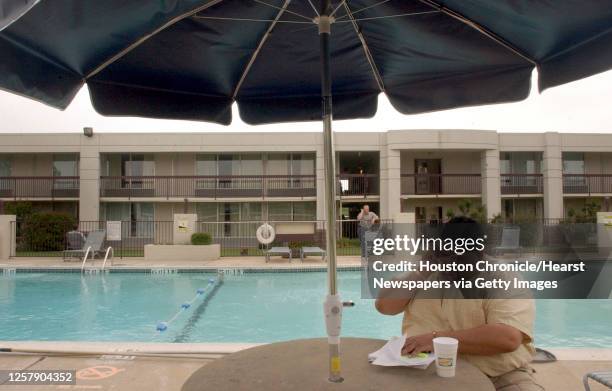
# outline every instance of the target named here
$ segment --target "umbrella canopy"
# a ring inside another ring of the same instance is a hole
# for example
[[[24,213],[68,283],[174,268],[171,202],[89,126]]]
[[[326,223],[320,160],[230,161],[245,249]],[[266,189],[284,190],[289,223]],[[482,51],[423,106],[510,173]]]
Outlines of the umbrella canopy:
[[[321,107],[318,33],[313,21],[320,4],[305,0],[42,0],[2,0],[0,11],[0,69],[0,88],[65,109],[83,84],[87,82],[94,108],[102,114],[210,121],[229,125],[232,103],[236,101],[243,121],[252,124],[321,119]],[[612,8],[606,0],[570,0],[553,2],[546,0],[350,0],[332,2],[335,19],[330,40],[334,119],[368,118],[376,113],[378,93],[384,92],[398,111],[408,114],[472,105],[518,101],[528,97],[532,70],[538,66],[540,90],[607,70],[612,66]]]

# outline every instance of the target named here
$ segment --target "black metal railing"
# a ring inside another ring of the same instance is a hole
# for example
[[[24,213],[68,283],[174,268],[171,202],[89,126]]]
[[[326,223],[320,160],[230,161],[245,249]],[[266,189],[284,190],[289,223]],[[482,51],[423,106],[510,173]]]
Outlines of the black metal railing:
[[[79,177],[63,177],[17,176],[12,177],[0,177],[0,198],[11,198],[16,199],[39,198],[79,198],[79,193],[80,181]]]
[[[359,197],[361,196],[366,197],[369,195],[379,195],[379,176],[376,174],[339,174],[337,177],[338,183],[337,196],[342,197]]]
[[[612,193],[612,174],[563,174],[563,192],[567,194],[588,194],[597,193],[599,194]]]
[[[238,176],[101,176],[100,181],[100,197],[121,197],[132,198],[136,197],[185,198],[199,198],[254,197],[316,197],[315,175],[294,175],[290,176],[272,175],[240,175]]]
[[[539,194],[543,193],[543,178],[542,174],[500,174],[501,193],[502,195],[513,194]]]
[[[429,195],[446,194],[450,195],[471,194],[481,194],[481,174],[401,174],[401,195]]]

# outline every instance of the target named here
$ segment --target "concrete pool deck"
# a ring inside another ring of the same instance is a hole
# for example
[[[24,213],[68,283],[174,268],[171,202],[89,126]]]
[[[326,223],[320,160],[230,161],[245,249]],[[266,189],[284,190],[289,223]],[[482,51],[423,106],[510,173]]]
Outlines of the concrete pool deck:
[[[253,344],[158,344],[136,343],[86,343],[64,342],[0,342],[0,346],[21,349],[43,350],[45,353],[36,354],[0,353],[0,369],[14,369],[28,370],[46,369],[77,370],[77,384],[72,386],[10,386],[2,385],[7,379],[0,379],[0,390],[152,390],[179,391],[187,379],[201,367],[224,355],[254,346]],[[582,377],[585,373],[598,370],[612,370],[612,349],[551,349],[561,359],[555,363],[533,364],[538,381],[549,391],[571,391],[582,390]],[[591,382],[593,391],[608,389]],[[165,356],[155,355],[164,351],[170,351],[175,354]],[[62,350],[70,351],[70,354],[61,354]]]
[[[186,261],[182,260],[162,261],[153,261],[138,257],[115,258],[112,262],[107,263],[106,268],[118,270],[123,269],[138,268],[149,269],[153,268],[186,269],[229,269],[233,268],[240,269],[250,268],[273,269],[281,268],[285,269],[326,268],[327,263],[315,256],[307,257],[302,263],[299,258],[291,260],[279,257],[274,257],[266,264],[264,256],[244,256],[242,257],[225,257],[212,261]],[[25,269],[46,268],[72,268],[81,270],[81,261],[64,262],[61,257],[16,257],[5,260],[0,260],[0,269],[21,268]],[[362,266],[360,256],[339,256],[337,262],[339,268],[353,268]],[[97,259],[86,263],[87,268],[102,268],[102,260]]]

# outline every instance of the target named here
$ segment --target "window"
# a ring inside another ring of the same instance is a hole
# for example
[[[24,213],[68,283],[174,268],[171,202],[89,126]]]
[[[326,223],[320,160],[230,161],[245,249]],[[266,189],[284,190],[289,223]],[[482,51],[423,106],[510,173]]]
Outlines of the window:
[[[271,221],[292,221],[292,206],[290,202],[272,202],[268,204],[268,219]]]
[[[563,154],[563,174],[581,175],[585,174],[585,167],[584,154],[576,152],[567,152]]]
[[[500,168],[501,174],[541,174],[541,168],[542,154],[539,152],[500,152]]]
[[[315,202],[293,202],[293,221],[312,221],[316,219],[316,206]]]
[[[271,221],[312,221],[316,219],[316,202],[272,202],[268,204],[268,219]]]
[[[127,177],[122,180],[122,185],[124,188],[143,189],[154,189],[154,180],[150,178],[140,178],[143,177],[155,176],[155,162],[152,155],[144,154],[121,154],[121,173],[122,177]]]
[[[77,155],[71,154],[55,154],[53,157],[53,176],[55,179],[53,185],[55,189],[73,189],[78,188],[78,182],[75,178],[65,179],[56,179],[63,177],[75,177],[79,176],[78,170],[78,159]]]
[[[12,166],[10,157],[0,157],[0,177],[9,177],[11,176]]]
[[[216,184],[220,188],[260,188],[261,184],[259,178],[251,179],[246,179],[232,178],[230,177],[243,175],[252,176],[258,176],[263,175],[263,164],[262,155],[255,153],[233,154],[201,154],[196,156],[196,175],[201,176],[219,176],[219,178],[199,178],[196,184],[198,189],[212,189]]]

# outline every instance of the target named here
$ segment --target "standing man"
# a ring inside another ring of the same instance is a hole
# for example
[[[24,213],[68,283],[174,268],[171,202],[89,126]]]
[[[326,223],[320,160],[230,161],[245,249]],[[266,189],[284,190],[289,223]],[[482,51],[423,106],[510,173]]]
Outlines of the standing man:
[[[358,223],[358,236],[360,240],[361,254],[362,262],[367,256],[367,250],[365,236],[365,232],[370,229],[375,220],[379,219],[377,215],[369,210],[369,205],[365,204],[362,208],[360,212],[357,217]]]

